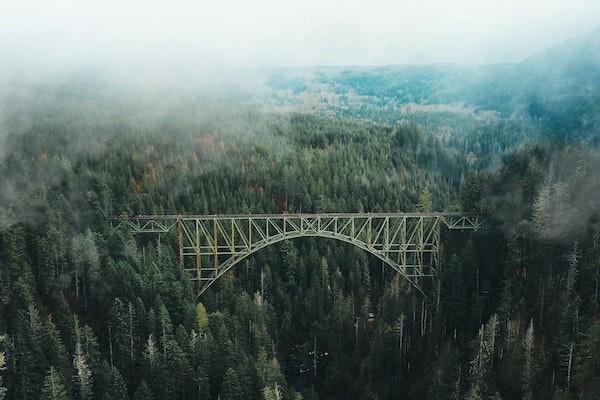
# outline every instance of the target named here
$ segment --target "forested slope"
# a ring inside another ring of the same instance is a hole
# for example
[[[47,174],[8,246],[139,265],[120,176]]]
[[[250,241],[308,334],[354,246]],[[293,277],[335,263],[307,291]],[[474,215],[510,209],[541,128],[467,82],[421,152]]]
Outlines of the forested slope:
[[[6,399],[240,399],[349,398],[364,399],[597,398],[600,385],[600,323],[598,319],[598,273],[600,266],[600,227],[593,223],[597,204],[589,198],[597,194],[597,156],[588,149],[547,143],[507,157],[498,173],[485,172],[453,150],[446,149],[432,133],[408,122],[387,126],[298,114],[264,113],[192,98],[174,100],[163,92],[139,100],[136,93],[107,91],[93,85],[65,84],[17,90],[3,102],[0,171],[0,374]],[[302,239],[267,248],[244,262],[198,300],[191,283],[175,261],[172,236],[135,238],[109,228],[111,216],[151,213],[241,213],[317,211],[408,211],[476,209],[490,215],[486,229],[477,235],[444,235],[444,271],[425,299],[378,261],[348,245],[325,240]]]
[[[550,135],[575,140],[584,139],[597,144],[600,130],[599,111],[600,98],[598,92],[600,85],[600,27],[582,35],[539,51],[519,62],[487,65],[436,64],[430,65],[393,65],[366,67],[320,67],[299,69],[283,68],[271,72],[265,83],[274,91],[271,101],[276,104],[289,102],[299,106],[318,108],[334,114],[378,121],[392,122],[411,117],[411,112],[399,113],[403,106],[415,106],[419,114],[442,119],[437,125],[480,134],[490,130],[497,132],[506,125],[512,125],[510,134],[522,141],[542,131],[546,137]],[[451,123],[457,114],[470,124],[462,126]],[[476,126],[483,118],[488,124],[481,129]],[[502,137],[496,137],[505,147],[508,143]],[[515,122],[522,125],[522,132],[515,128]],[[492,112],[493,119],[483,111]],[[461,139],[461,134],[454,139]]]

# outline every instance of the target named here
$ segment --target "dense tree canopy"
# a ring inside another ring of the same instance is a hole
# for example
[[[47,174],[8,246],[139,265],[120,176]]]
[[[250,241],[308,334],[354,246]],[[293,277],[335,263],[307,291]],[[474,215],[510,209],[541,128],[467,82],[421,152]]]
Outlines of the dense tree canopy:
[[[599,329],[600,224],[591,194],[597,193],[598,154],[582,146],[544,143],[505,155],[497,172],[490,172],[490,162],[508,147],[471,137],[462,144],[470,151],[476,148],[483,160],[474,161],[432,132],[427,124],[414,121],[384,124],[295,113],[268,113],[239,108],[227,109],[194,98],[165,106],[140,101],[125,93],[119,98],[98,88],[72,84],[41,88],[25,107],[6,104],[0,173],[0,399],[296,399],[300,398],[409,399],[595,399],[600,385]],[[307,238],[268,247],[241,263],[198,300],[190,278],[177,265],[173,235],[136,237],[110,228],[111,217],[141,213],[360,212],[464,209],[486,212],[487,228],[475,235],[456,233],[444,236],[441,276],[429,283],[425,298],[378,260],[347,244]]]

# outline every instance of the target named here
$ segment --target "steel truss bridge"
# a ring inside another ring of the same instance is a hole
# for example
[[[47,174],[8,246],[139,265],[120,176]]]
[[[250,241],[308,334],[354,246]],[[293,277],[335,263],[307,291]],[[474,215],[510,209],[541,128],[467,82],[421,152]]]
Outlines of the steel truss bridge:
[[[477,231],[481,226],[482,220],[479,215],[467,213],[436,212],[424,213],[340,213],[292,214],[205,215],[143,215],[119,218],[115,227],[128,229],[133,233],[176,233],[180,264],[197,283],[199,296],[223,275],[248,256],[270,245],[281,241],[302,237],[320,237],[333,239],[352,244],[374,255],[399,273],[417,289],[422,292],[421,282],[423,278],[436,276],[439,263],[441,229],[469,231]]]

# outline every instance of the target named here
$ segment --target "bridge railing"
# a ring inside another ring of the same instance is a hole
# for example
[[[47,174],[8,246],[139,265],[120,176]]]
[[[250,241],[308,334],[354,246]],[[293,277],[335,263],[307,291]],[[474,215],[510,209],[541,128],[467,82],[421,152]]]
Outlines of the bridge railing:
[[[126,227],[135,233],[166,233],[173,229],[179,220],[183,221],[198,220],[246,220],[250,219],[255,220],[290,218],[305,219],[312,220],[334,218],[384,218],[388,217],[399,218],[439,218],[449,230],[479,230],[483,224],[483,219],[481,215],[476,213],[446,212],[398,212],[396,213],[320,213],[242,214],[199,215],[191,214],[144,215],[116,217],[112,219],[113,228],[118,229]]]

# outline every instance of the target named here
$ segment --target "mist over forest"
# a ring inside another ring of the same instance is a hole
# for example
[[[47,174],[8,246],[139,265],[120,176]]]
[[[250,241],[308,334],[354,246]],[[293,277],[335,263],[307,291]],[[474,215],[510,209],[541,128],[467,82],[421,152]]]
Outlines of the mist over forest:
[[[595,5],[581,0],[552,32],[541,26],[558,19],[559,0],[548,6],[510,2],[506,9],[460,0],[472,6],[472,26],[460,23],[467,17],[448,5],[393,5],[378,1],[370,7],[347,4],[347,17],[329,25],[343,8],[334,1],[315,12],[315,4],[282,9],[268,2],[230,9],[214,4],[200,11],[185,2],[177,12],[154,3],[124,5],[122,14],[57,1],[49,19],[28,2],[9,8],[1,20],[0,54],[8,55],[0,67],[0,400],[140,400],[144,399],[299,400],[335,399],[488,400],[600,400],[600,36]],[[434,274],[415,278],[353,241],[309,235],[273,243],[251,254],[205,287],[185,269],[178,230],[140,235],[118,223],[143,215],[315,215],[328,213],[378,215],[466,215],[481,218],[476,230],[454,230],[439,226]],[[540,12],[528,19],[519,7]],[[513,33],[501,23],[513,18]],[[79,18],[65,23],[69,9]],[[392,23],[397,15],[406,25]]]

